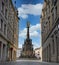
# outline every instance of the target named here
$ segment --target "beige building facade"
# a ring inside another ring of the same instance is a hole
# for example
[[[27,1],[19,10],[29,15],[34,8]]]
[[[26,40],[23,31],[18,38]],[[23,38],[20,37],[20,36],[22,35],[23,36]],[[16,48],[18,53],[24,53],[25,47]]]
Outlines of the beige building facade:
[[[15,60],[16,60],[16,52],[18,45],[18,20],[17,11],[14,7],[12,1],[13,0],[0,0],[0,61],[5,61],[10,60],[8,61]]]
[[[41,23],[41,29],[42,43],[42,59],[43,61],[52,62],[59,62],[59,39],[58,41],[59,37],[59,0],[44,0],[43,9],[42,10]]]
[[[41,62],[42,60],[42,47],[38,47],[40,48],[37,48],[33,51],[35,51],[35,54],[36,58],[40,60]]]
[[[16,55],[17,59],[20,59],[22,48],[18,48],[17,50],[17,54]]]

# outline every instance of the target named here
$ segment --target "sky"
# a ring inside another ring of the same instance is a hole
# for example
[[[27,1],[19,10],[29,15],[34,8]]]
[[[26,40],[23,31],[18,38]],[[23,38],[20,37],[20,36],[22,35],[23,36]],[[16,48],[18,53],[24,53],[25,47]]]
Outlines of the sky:
[[[18,17],[20,18],[19,23],[19,34],[18,47],[21,48],[22,48],[23,43],[24,45],[24,40],[26,39],[26,35],[27,31],[26,24],[28,20],[30,23],[30,38],[32,39],[32,43],[34,48],[37,48],[41,46],[41,30],[40,17],[42,11],[43,3],[45,1],[42,0],[12,0],[14,5],[14,7],[15,5],[18,11]],[[16,1],[16,5],[14,2]]]

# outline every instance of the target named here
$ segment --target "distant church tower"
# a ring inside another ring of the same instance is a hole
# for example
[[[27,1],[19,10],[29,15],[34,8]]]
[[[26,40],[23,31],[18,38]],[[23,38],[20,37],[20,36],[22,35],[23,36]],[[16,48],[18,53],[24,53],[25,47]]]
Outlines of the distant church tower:
[[[24,42],[22,49],[22,55],[21,53],[22,57],[28,58],[30,58],[34,57],[33,49],[32,40],[30,39],[29,30],[30,24],[31,23],[27,22],[27,37]]]

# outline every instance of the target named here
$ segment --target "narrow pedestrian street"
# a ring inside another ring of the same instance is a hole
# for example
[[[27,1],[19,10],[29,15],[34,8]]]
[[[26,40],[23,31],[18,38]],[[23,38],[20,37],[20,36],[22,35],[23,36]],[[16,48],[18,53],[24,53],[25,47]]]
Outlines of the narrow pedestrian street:
[[[1,62],[0,65],[59,65],[59,63],[52,63],[46,62],[42,62],[38,60],[18,60],[15,62],[11,61],[13,62]]]
[[[0,0],[0,65],[59,65],[59,0]]]

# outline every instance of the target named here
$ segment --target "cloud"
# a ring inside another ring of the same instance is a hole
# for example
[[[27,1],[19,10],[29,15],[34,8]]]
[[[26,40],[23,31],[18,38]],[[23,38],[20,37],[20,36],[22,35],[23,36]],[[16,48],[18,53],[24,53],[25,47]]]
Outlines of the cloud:
[[[32,26],[31,24],[30,31],[30,36],[32,37],[36,37],[40,36],[38,31],[41,30],[41,25],[39,24],[34,25]],[[20,30],[19,37],[22,38],[20,37],[25,38],[26,37],[27,29],[28,28],[24,28],[21,32]]]
[[[22,44],[20,44],[19,43],[18,48],[22,48]]]
[[[30,31],[30,36],[32,37],[33,41],[32,40],[34,48],[34,49],[41,46],[41,34],[39,32],[41,29],[41,24],[39,23],[40,24],[32,25],[31,24]],[[22,48],[22,44],[24,44],[24,39],[26,38],[27,28],[25,28],[19,32],[19,48]],[[34,38],[36,38],[35,42],[34,40],[33,37]],[[39,41],[38,43],[38,39],[39,37]]]
[[[31,31],[41,30],[41,24],[37,24],[33,26],[30,28],[30,32]]]
[[[28,15],[24,14],[23,14],[20,16],[24,19],[28,18]]]
[[[34,49],[39,48],[41,45],[40,46],[41,42],[38,43],[36,42],[31,43],[33,44]]]
[[[36,16],[41,14],[41,12],[43,4],[39,3],[40,4],[34,4],[36,5],[30,4],[22,4],[21,7],[18,8],[19,17],[23,17],[21,18],[26,19],[28,16],[28,14]]]

